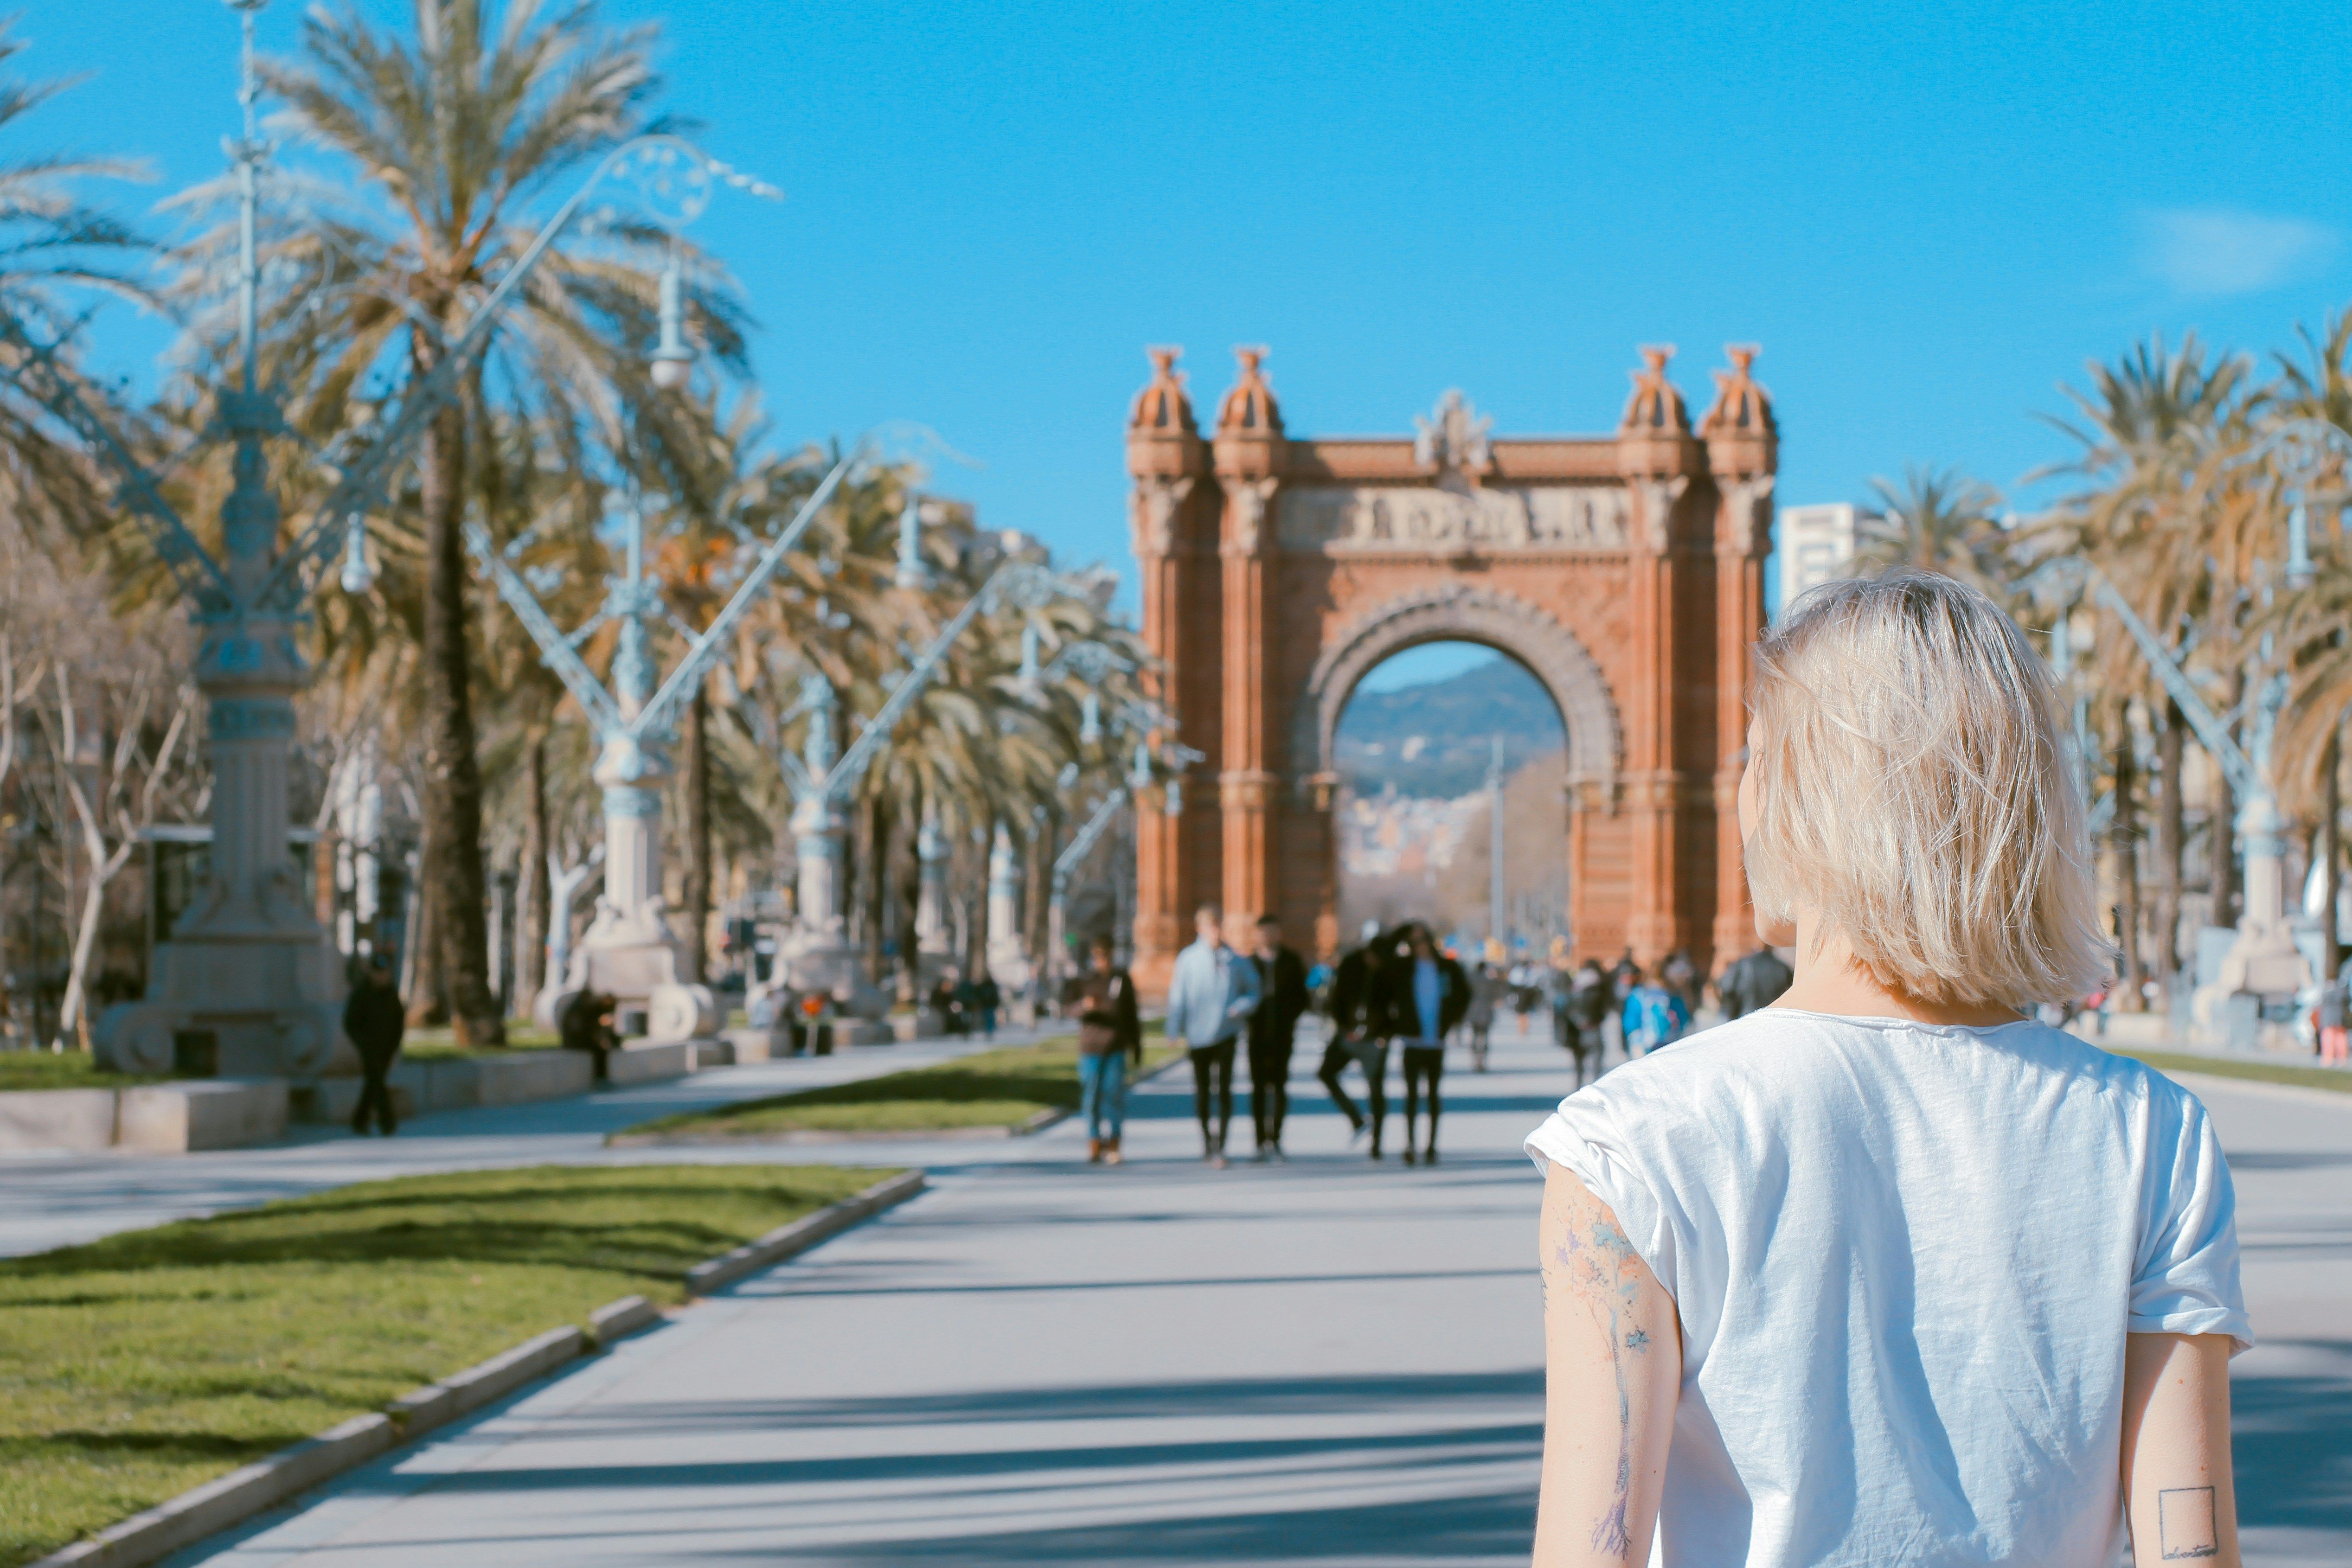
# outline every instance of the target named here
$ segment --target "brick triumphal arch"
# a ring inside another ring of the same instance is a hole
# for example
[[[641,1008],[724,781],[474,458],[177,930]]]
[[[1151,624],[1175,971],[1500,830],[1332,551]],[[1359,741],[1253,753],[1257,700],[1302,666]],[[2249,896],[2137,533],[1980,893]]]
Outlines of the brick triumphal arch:
[[[1135,965],[1139,983],[1159,989],[1202,902],[1219,902],[1236,925],[1270,909],[1327,956],[1338,947],[1333,736],[1355,683],[1390,654],[1438,639],[1484,643],[1518,660],[1549,688],[1567,727],[1570,921],[1579,952],[1609,957],[1628,947],[1646,964],[1680,946],[1706,964],[1745,950],[1750,925],[1734,812],[1750,647],[1759,630],[1778,439],[1769,398],[1749,374],[1753,350],[1734,347],[1712,406],[1696,427],[1665,370],[1671,349],[1649,349],[1616,433],[1590,438],[1495,436],[1459,393],[1448,392],[1412,437],[1292,437],[1255,349],[1236,350],[1240,372],[1204,438],[1170,349],[1150,350],[1155,373],[1134,404],[1126,437],[1146,640],[1162,663],[1160,695],[1199,760],[1181,774],[1175,808],[1141,813]]]

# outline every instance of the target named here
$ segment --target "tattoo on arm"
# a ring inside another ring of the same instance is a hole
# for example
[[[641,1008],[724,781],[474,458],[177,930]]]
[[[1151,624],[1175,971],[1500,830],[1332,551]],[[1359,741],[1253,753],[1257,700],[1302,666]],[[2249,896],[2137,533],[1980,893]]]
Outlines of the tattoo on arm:
[[[1630,1358],[1648,1355],[1651,1335],[1633,1320],[1633,1308],[1640,1287],[1633,1272],[1638,1256],[1620,1228],[1607,1220],[1592,1218],[1580,1235],[1571,1223],[1551,1262],[1562,1283],[1580,1301],[1607,1337],[1618,1396],[1619,1457],[1611,1507],[1592,1524],[1591,1541],[1594,1550],[1623,1560],[1632,1550],[1627,1518],[1632,1489],[1632,1416],[1627,1376]]]
[[[2163,1561],[2204,1559],[2219,1554],[2214,1487],[2167,1489],[2158,1492],[2159,1553]]]

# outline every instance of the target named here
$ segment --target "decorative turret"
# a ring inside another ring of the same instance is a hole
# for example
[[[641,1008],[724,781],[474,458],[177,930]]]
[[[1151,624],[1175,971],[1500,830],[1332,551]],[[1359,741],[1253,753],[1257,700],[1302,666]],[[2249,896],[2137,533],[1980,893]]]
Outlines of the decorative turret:
[[[1240,367],[1240,378],[1220,402],[1214,434],[1215,466],[1220,476],[1259,478],[1280,473],[1284,464],[1286,444],[1278,402],[1260,367],[1268,351],[1264,346],[1236,346],[1234,351]]]
[[[1176,346],[1151,346],[1145,350],[1154,367],[1151,380],[1134,400],[1128,426],[1129,469],[1132,477],[1171,477],[1202,472],[1203,451],[1182,373],[1174,367],[1183,350]]]
[[[1643,345],[1639,350],[1644,361],[1644,369],[1630,372],[1636,387],[1621,420],[1620,438],[1633,435],[1663,436],[1689,434],[1691,428],[1683,397],[1666,376],[1666,365],[1677,350],[1674,345]]]
[[[1777,466],[1777,424],[1769,394],[1752,377],[1751,365],[1759,351],[1758,346],[1735,344],[1725,347],[1733,369],[1713,372],[1717,387],[1717,398],[1701,423],[1699,434],[1707,444],[1710,468],[1719,476],[1748,476],[1773,472]]]

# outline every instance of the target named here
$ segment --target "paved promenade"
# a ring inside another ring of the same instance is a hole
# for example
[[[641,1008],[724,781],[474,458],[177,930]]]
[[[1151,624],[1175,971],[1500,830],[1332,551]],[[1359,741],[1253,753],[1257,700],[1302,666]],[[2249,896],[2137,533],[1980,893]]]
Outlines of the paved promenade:
[[[1202,1168],[1181,1074],[1140,1092],[1125,1168],[1085,1167],[1072,1124],[1029,1141],[794,1146],[770,1156],[928,1165],[936,1191],[409,1452],[355,1473],[287,1512],[173,1559],[176,1568],[579,1563],[1523,1564],[1532,1511],[1540,1417],[1540,1343],[1530,1228],[1538,1190],[1517,1141],[1563,1089],[1557,1053],[1533,1041],[1501,1043],[1490,1075],[1451,1068],[1444,1163],[1432,1170],[1368,1163],[1308,1075],[1318,1052],[1299,1052],[1289,1166]],[[2248,1292],[2263,1346],[2237,1362],[2238,1450],[2250,1562],[2288,1568],[2352,1562],[2352,1099],[2206,1079],[2194,1085],[2214,1109],[2238,1175]],[[504,1158],[614,1158],[573,1130],[521,1151],[484,1132]]]

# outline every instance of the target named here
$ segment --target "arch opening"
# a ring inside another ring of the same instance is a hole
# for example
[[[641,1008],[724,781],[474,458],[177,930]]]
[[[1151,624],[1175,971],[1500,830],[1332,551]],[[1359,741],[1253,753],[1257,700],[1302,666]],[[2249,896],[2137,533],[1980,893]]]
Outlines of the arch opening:
[[[1367,923],[1387,926],[1409,918],[1426,922],[1467,958],[1483,954],[1508,963],[1543,960],[1569,929],[1568,837],[1563,799],[1568,742],[1566,717],[1546,684],[1515,654],[1489,641],[1442,636],[1408,643],[1362,671],[1340,701],[1330,759],[1338,779],[1332,803],[1340,941],[1352,946]]]

